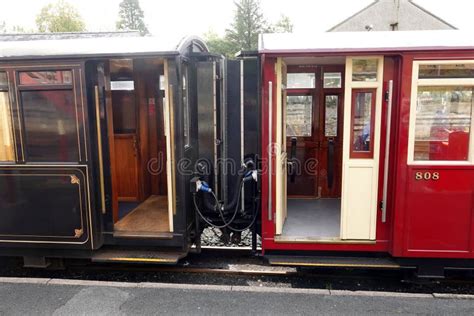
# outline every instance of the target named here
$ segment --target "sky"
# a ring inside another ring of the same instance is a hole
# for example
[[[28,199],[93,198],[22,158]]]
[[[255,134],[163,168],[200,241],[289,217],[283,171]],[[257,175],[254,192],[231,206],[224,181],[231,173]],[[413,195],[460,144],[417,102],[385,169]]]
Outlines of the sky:
[[[167,40],[181,37],[185,35],[202,35],[211,30],[222,35],[231,22],[234,14],[234,7],[233,0],[139,0],[145,15],[145,21],[152,34],[163,38]],[[294,32],[323,32],[369,4],[373,0],[261,0],[262,11],[266,19],[270,22],[275,22],[283,14],[289,16],[294,25]],[[85,22],[88,31],[114,31],[117,19],[120,0],[66,0],[77,8]],[[471,15],[474,10],[474,0],[415,0],[415,2],[460,29],[474,31],[474,20]],[[55,0],[1,0],[3,4],[0,14],[0,22],[4,21],[9,26],[20,25],[29,30],[35,30],[35,17],[43,6]]]

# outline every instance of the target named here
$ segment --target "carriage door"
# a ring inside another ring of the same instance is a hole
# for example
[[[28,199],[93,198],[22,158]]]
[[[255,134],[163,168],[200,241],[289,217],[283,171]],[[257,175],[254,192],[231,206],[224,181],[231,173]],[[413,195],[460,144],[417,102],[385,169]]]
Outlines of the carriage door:
[[[341,239],[362,240],[375,240],[376,232],[377,202],[380,142],[383,71],[383,57],[346,57],[346,73],[344,115],[343,173],[341,220]]]
[[[286,66],[282,59],[278,57],[276,65],[276,137],[273,148],[269,148],[275,156],[276,182],[276,216],[275,220],[276,224],[276,234],[281,234],[282,232],[284,222],[287,216],[287,168],[286,135],[286,104],[287,100],[286,87],[287,71]]]
[[[320,196],[319,181],[319,172],[313,172],[319,165],[316,160],[319,154],[320,140],[320,117],[316,85],[317,79],[317,67],[306,66],[287,69],[287,78],[286,93],[286,106],[283,104],[286,117],[286,139],[288,166],[287,194],[289,198],[313,198]]]

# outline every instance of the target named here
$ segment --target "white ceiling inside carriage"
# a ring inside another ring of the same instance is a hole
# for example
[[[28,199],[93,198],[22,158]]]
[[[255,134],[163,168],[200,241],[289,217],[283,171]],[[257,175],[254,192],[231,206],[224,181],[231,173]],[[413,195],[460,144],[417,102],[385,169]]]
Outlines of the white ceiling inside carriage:
[[[298,52],[353,52],[376,51],[405,51],[416,50],[467,49],[474,49],[474,37],[472,33],[463,31],[453,30],[442,31],[407,31],[373,32],[336,32],[304,34],[262,34],[259,39],[259,53]]]

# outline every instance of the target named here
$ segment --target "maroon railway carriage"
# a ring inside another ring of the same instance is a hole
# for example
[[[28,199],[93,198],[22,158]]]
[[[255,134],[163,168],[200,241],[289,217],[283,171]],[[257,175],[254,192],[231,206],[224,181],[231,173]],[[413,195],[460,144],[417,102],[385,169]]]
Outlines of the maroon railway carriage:
[[[261,35],[258,53],[243,52],[237,62],[208,53],[204,43],[193,37],[165,50],[157,38],[110,40],[76,40],[0,43],[0,59],[0,255],[24,256],[26,265],[47,265],[46,258],[80,257],[100,261],[174,264],[190,251],[200,252],[200,235],[206,226],[214,226],[238,241],[242,230],[252,229],[253,251],[260,233],[262,252],[272,265],[384,268],[418,267],[420,275],[441,275],[446,267],[474,268],[474,141],[473,130],[474,83],[474,36],[458,31],[425,31],[417,32],[376,32],[326,33],[303,36],[292,34]],[[147,173],[148,161],[162,153],[167,166],[160,175]],[[224,161],[234,161],[234,173]]]
[[[407,258],[474,259],[474,138],[472,134],[474,95],[474,36],[458,31],[417,31],[413,32],[381,32],[327,33],[304,37],[292,34],[268,34],[260,37],[259,55],[262,67],[261,91],[262,211],[262,249],[272,264],[321,265],[321,260],[288,255],[288,251],[301,251],[298,255],[307,255],[312,252],[330,252],[338,256],[343,252],[361,257],[370,254],[384,253],[398,259]],[[472,260],[430,260],[430,267],[472,265]],[[369,259],[366,266],[393,266],[414,264],[412,260],[397,260],[397,264]],[[333,265],[351,264],[349,260],[334,260]]]

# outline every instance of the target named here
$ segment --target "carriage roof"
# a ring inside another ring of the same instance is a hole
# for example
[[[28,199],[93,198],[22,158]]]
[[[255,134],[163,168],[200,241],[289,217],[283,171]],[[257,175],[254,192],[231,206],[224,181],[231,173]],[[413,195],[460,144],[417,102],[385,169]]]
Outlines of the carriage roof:
[[[63,58],[70,57],[109,57],[139,55],[162,56],[184,54],[190,50],[194,52],[207,52],[208,49],[205,43],[198,37],[194,36],[190,36],[181,39],[180,41],[168,41],[155,37],[118,37],[84,38],[52,40],[12,41],[0,41],[0,60],[11,59]]]
[[[398,31],[376,32],[334,32],[303,34],[288,33],[272,34],[262,34],[259,38],[259,53],[288,53],[333,52],[381,52],[443,50],[463,50],[470,49],[474,50],[474,35],[467,32],[455,30],[445,30],[441,31]]]

